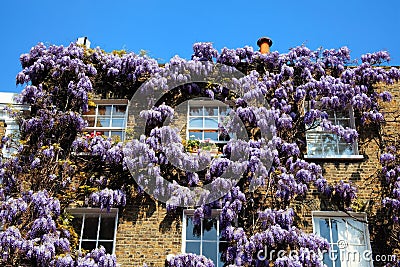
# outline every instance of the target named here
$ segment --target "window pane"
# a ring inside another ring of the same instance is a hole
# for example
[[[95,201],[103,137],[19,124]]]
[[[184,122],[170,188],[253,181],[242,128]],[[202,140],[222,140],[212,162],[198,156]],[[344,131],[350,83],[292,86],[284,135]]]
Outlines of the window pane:
[[[307,139],[307,153],[310,155],[323,155],[322,146],[321,134],[307,133],[306,137]]]
[[[218,128],[218,118],[205,118],[204,125],[205,128]]]
[[[107,105],[109,106],[99,105],[98,108],[98,115],[111,115],[111,106]]]
[[[313,144],[308,144],[307,149],[308,147],[308,153],[306,154],[311,155],[320,155],[324,154],[322,152],[322,148],[321,144],[315,143],[311,143]]]
[[[203,128],[203,118],[191,118],[189,121],[189,127],[192,128]]]
[[[325,155],[336,155],[337,153],[337,147],[336,142],[337,136],[334,134],[323,134],[322,138],[323,146],[323,151]]]
[[[103,217],[102,215],[101,220],[99,236],[99,239],[106,240],[113,240],[114,236],[115,222],[115,218],[113,217]]]
[[[82,223],[83,219],[81,215],[73,215],[75,217],[72,220],[72,225],[75,231],[80,238],[81,232]]]
[[[83,118],[87,121],[88,125],[87,127],[94,127],[95,125],[95,117],[85,117]]]
[[[215,263],[217,262],[218,253],[217,246],[217,242],[203,242],[202,245],[202,255],[210,259]]]
[[[339,151],[340,155],[353,155],[354,153],[353,149],[353,145],[351,144],[343,143],[339,143]]]
[[[331,254],[331,258],[335,263],[335,267],[340,267],[341,265],[342,267],[341,262],[342,257],[341,252],[338,246],[337,245],[333,245],[333,250]],[[346,266],[345,264],[344,266]]]
[[[330,250],[331,251],[324,252],[323,257],[323,261],[327,266],[328,267],[333,267],[332,257],[336,255]],[[333,256],[330,256],[331,255]]]
[[[201,140],[203,139],[202,132],[203,131],[189,131],[189,139],[194,140]]]
[[[217,266],[219,267],[223,267],[225,263],[223,260],[221,260],[222,253],[218,253],[217,258],[218,256],[217,260],[218,264]]]
[[[345,256],[343,260],[346,260],[347,264],[347,266],[352,267],[365,267],[370,266],[368,262],[366,260],[364,253],[366,249],[365,246],[351,246],[350,245],[346,248],[345,252],[344,257]]]
[[[337,119],[336,124],[339,125],[343,126],[344,128],[349,127],[350,127],[350,120],[348,119]]]
[[[124,137],[124,132],[122,131],[111,131],[111,137],[113,138],[117,138],[115,137],[119,138],[119,141],[123,141],[124,140],[123,135]]]
[[[210,139],[212,141],[218,141],[218,131],[216,130],[214,131],[204,131],[204,140]]]
[[[108,117],[98,117],[97,119],[97,123],[96,127],[110,127],[110,118]]]
[[[195,254],[200,255],[200,242],[191,242],[187,241],[186,244],[186,253],[193,253]]]
[[[207,116],[218,116],[218,107],[205,107],[204,111],[204,115]]]
[[[92,250],[96,248],[96,241],[83,241],[81,247],[81,249],[87,250],[91,251],[89,250]]]
[[[189,115],[192,116],[202,116],[203,114],[203,112],[202,107],[190,107],[189,111]]]
[[[209,240],[216,241],[219,239],[217,235],[217,221],[215,218],[211,219],[209,218],[205,218],[203,221],[203,240]]]
[[[229,115],[231,109],[227,107],[220,107],[220,114],[221,116],[225,116]]]
[[[335,243],[336,243],[341,240],[348,241],[346,237],[346,224],[344,220],[342,219],[333,219],[331,220],[332,228],[332,242]]]
[[[102,246],[106,249],[106,253],[112,254],[113,250],[113,242],[99,242],[98,245],[99,247]]]
[[[113,116],[124,116],[126,112],[127,106],[123,105],[114,105],[113,108]]]
[[[99,218],[97,214],[86,214],[85,217],[83,234],[82,238],[85,239],[97,239],[97,235],[98,225]]]
[[[355,220],[349,220],[347,221],[348,229],[348,243],[352,244],[356,244],[365,245],[364,230],[365,229],[363,223]]]
[[[187,217],[186,224],[186,240],[200,240],[200,234],[198,231],[198,227],[195,227],[193,223],[193,221],[191,217]]]
[[[330,237],[329,219],[317,219],[319,227],[319,235],[322,237],[326,238],[329,241],[327,242],[331,242]]]
[[[122,128],[125,127],[125,119],[123,118],[119,119],[121,118],[115,119],[117,118],[113,118],[112,120],[112,124],[111,127],[118,127]]]

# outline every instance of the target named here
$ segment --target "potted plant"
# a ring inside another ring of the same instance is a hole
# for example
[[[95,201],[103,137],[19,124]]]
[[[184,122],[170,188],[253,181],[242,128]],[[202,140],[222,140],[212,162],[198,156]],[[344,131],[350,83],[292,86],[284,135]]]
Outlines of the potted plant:
[[[206,139],[205,141],[200,144],[200,148],[205,151],[209,151],[212,156],[215,156],[219,153],[217,145],[213,142],[209,140],[211,139]]]
[[[190,139],[186,141],[186,143],[185,147],[186,151],[188,151],[192,153],[197,153],[198,149],[200,145],[200,141],[198,140],[196,140]]]

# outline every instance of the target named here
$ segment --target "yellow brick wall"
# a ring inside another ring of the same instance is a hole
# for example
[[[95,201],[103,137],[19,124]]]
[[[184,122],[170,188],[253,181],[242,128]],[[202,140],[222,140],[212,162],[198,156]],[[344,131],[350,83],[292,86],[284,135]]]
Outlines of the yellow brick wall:
[[[116,252],[118,263],[122,266],[141,266],[145,263],[149,266],[164,266],[165,260],[168,254],[176,254],[181,252],[181,223],[180,216],[173,216],[167,215],[166,209],[148,197],[144,196],[134,196],[126,207],[122,215],[119,219],[119,223],[117,231]]]
[[[5,129],[6,131],[5,127],[5,123],[4,121],[0,121],[0,138],[2,138],[5,134]]]

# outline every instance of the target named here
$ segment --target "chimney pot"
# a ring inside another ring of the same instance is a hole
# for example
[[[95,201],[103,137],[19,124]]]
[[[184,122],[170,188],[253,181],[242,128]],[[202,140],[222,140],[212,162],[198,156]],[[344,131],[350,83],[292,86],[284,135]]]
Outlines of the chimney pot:
[[[261,54],[268,54],[270,51],[270,47],[271,47],[273,42],[272,41],[269,37],[262,37],[258,39],[257,44],[260,48],[259,50]]]

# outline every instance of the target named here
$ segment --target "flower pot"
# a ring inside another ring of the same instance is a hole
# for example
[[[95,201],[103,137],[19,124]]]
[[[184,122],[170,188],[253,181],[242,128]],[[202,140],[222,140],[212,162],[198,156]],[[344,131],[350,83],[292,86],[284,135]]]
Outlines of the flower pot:
[[[213,156],[217,156],[219,152],[218,148],[213,148],[210,150],[210,154]]]

